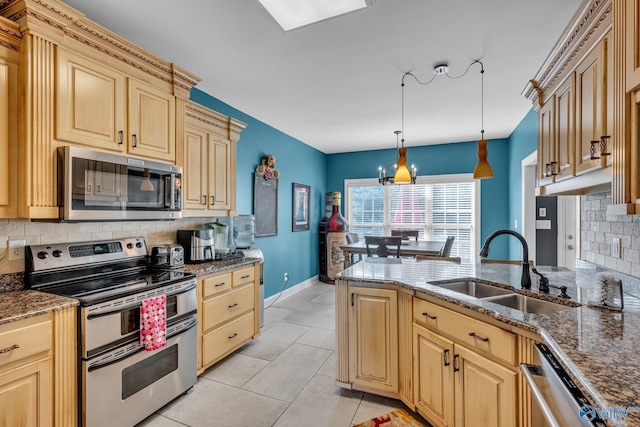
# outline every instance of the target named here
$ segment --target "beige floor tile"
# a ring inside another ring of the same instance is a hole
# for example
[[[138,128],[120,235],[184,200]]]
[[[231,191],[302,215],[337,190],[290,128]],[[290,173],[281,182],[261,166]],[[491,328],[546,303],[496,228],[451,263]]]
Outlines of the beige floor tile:
[[[298,344],[293,344],[243,386],[243,389],[248,390],[281,400],[291,402],[325,362],[331,354],[330,350]]]
[[[335,330],[324,329],[312,327],[312,328],[299,338],[296,342],[302,344],[323,348],[331,350],[335,350],[336,342]]]
[[[335,380],[337,376],[337,367],[336,358],[337,356],[335,350],[322,366],[318,372],[318,374],[327,376],[332,378],[332,380]]]
[[[294,311],[290,309],[284,308],[280,308],[272,306],[273,307],[265,308],[264,315],[264,325],[262,329],[263,331],[268,328],[276,324]]]
[[[237,387],[242,386],[269,363],[267,360],[248,356],[238,353],[233,353],[207,370],[202,375],[206,378]]]
[[[274,307],[279,308],[284,308],[289,309],[295,312],[300,311],[308,313],[321,313],[325,312],[330,305],[328,304],[311,302],[303,300],[295,299],[293,297],[285,300],[281,302],[274,304]]]
[[[331,378],[316,374],[309,382],[277,421],[274,427],[348,427],[356,411],[364,393],[340,388],[335,386]]]
[[[271,427],[287,407],[289,403],[206,379],[201,377],[190,393],[177,399],[159,411],[165,417],[191,427]]]
[[[153,414],[142,422],[136,425],[136,427],[184,427],[184,424],[179,423],[169,419],[161,415],[157,414]]]
[[[284,319],[285,322],[312,327],[315,327],[335,330],[335,317],[327,314],[319,313],[312,313],[299,311],[295,311]]]
[[[315,303],[334,305],[335,305],[335,290],[331,289],[324,292],[312,299],[311,300],[310,302]]]
[[[306,332],[311,328],[303,325],[281,322],[275,325],[263,331],[260,336],[243,347],[239,352],[245,355],[266,360],[273,360]]]

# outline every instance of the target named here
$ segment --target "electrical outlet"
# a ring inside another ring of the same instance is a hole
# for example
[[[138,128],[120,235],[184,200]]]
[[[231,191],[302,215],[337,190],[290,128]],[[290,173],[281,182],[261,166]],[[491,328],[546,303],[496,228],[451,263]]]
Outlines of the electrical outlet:
[[[25,240],[8,240],[8,260],[19,260],[24,259],[24,254],[26,242]]]
[[[621,239],[619,238],[613,238],[612,241],[612,256],[615,258],[621,258]]]
[[[283,278],[284,282],[287,282],[289,278],[288,275],[287,271],[286,273],[285,271]]]

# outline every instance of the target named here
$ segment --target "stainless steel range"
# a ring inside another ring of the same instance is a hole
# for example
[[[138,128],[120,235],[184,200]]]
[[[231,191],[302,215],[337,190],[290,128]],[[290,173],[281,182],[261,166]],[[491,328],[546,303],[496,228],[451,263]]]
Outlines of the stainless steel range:
[[[45,292],[71,297],[80,300],[78,315],[78,363],[80,424],[84,426],[133,426],[176,397],[185,392],[196,383],[197,309],[196,279],[194,274],[170,270],[149,270],[146,265],[147,251],[143,237],[104,241],[27,246],[25,260],[27,287]],[[140,344],[140,311],[143,300],[166,294],[166,346],[153,351],[148,351]]]

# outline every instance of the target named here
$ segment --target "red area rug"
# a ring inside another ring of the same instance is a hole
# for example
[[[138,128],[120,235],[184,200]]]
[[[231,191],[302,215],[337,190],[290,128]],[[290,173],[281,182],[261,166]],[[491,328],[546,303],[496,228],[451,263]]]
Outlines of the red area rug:
[[[407,412],[403,409],[399,409],[356,425],[353,427],[424,427],[424,425],[416,420]]]

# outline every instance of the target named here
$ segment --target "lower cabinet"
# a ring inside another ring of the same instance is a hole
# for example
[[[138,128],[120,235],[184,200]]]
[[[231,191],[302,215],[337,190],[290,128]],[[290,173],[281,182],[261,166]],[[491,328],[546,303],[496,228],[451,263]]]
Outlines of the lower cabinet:
[[[349,318],[349,348],[350,382],[355,386],[364,390],[378,391],[382,394],[392,393],[397,395],[399,388],[398,353],[398,307],[396,290],[359,287],[349,287],[351,304]]]
[[[0,325],[0,426],[46,427],[50,426],[65,427],[77,425],[76,398],[76,352],[75,307]]]
[[[414,297],[414,400],[417,411],[435,426],[509,427],[517,425],[518,404],[517,399],[517,375],[515,355],[516,335]],[[466,346],[477,342],[476,352]],[[504,361],[506,366],[493,360],[494,357]]]
[[[201,276],[198,281],[199,333],[197,359],[198,375],[206,369],[232,352],[251,339],[259,335],[259,284],[255,282],[259,275],[259,264],[251,264],[222,272]]]

